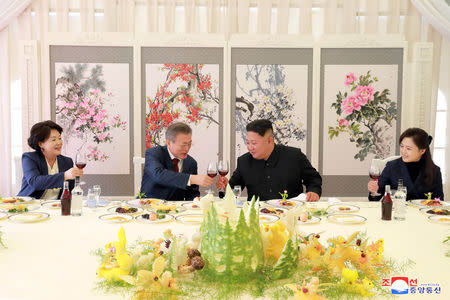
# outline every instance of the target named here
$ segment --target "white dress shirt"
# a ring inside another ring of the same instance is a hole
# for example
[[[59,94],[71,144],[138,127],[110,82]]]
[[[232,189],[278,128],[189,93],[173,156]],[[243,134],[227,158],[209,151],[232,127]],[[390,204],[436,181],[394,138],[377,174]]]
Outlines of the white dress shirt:
[[[44,193],[41,197],[41,199],[58,199],[58,196],[61,188],[56,188],[52,189],[46,189]],[[46,161],[48,169],[48,175],[54,175],[59,173],[58,163],[56,159],[55,162],[53,165],[53,167],[51,167],[46,158]]]

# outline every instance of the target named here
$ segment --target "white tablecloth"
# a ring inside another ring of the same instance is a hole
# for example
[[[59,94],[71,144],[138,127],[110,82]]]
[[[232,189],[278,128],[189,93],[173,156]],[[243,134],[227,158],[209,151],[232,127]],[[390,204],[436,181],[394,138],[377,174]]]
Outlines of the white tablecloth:
[[[164,230],[170,227],[174,233],[183,233],[190,237],[200,225],[188,225],[175,222],[156,224],[144,224],[133,221],[122,224],[110,224],[99,220],[98,216],[107,213],[105,208],[98,208],[94,210],[84,207],[83,217],[61,216],[59,210],[42,209],[37,210],[50,213],[51,218],[43,222],[28,224],[14,223],[7,219],[0,220],[0,226],[7,249],[0,248],[0,299],[19,299],[23,300],[40,299],[124,299],[120,294],[105,294],[93,290],[96,280],[96,270],[99,264],[97,257],[90,253],[94,250],[104,247],[106,243],[117,240],[117,233],[122,225],[125,229],[127,241],[132,242],[138,238],[151,239],[161,237]],[[401,296],[404,298],[421,298],[426,296],[432,299],[450,299],[450,257],[444,256],[450,247],[441,242],[450,234],[450,226],[432,223],[416,208],[408,207],[406,221],[381,221],[380,203],[351,202],[362,209],[357,213],[367,218],[367,222],[360,225],[342,225],[331,223],[324,219],[318,224],[300,226],[304,233],[321,232],[322,242],[328,237],[341,235],[345,237],[358,230],[367,232],[367,236],[376,241],[379,237],[384,239],[385,255],[399,261],[409,258],[417,263],[403,273],[394,275],[418,279],[418,283],[440,284],[441,290],[440,296],[434,292],[430,295],[423,294]]]

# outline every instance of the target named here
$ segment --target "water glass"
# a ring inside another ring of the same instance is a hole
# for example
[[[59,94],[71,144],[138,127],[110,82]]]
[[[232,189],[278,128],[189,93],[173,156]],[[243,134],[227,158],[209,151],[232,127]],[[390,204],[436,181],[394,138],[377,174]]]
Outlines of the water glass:
[[[87,200],[87,206],[90,208],[96,208],[97,206],[97,202],[96,195],[94,191],[94,189],[88,189]]]
[[[100,185],[95,185],[94,184],[93,189],[94,192],[97,205],[101,204],[100,203],[101,188]]]
[[[238,207],[242,207],[244,202],[245,202],[245,199],[242,199],[241,196],[242,190],[240,185],[237,185],[233,187],[233,193],[235,197],[236,201],[237,208]]]

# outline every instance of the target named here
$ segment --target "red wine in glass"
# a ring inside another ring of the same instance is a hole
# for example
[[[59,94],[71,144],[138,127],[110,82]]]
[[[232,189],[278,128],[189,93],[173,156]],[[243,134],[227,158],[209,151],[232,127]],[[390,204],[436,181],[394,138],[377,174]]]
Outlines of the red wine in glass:
[[[380,175],[381,174],[374,173],[376,174],[372,173],[369,173],[369,177],[373,180],[377,181],[379,179]]]
[[[215,162],[209,162],[207,169],[207,175],[212,178],[216,177],[217,173],[217,163]],[[209,193],[213,193],[210,186],[210,188],[206,191],[209,195]]]
[[[77,168],[82,169],[86,166],[86,163],[84,162],[78,162],[75,164]]]
[[[222,176],[226,176],[228,174],[228,170],[224,171],[225,170],[219,170],[219,175]]]
[[[216,177],[217,176],[217,172],[213,173],[215,172],[208,172],[207,175],[212,178]]]

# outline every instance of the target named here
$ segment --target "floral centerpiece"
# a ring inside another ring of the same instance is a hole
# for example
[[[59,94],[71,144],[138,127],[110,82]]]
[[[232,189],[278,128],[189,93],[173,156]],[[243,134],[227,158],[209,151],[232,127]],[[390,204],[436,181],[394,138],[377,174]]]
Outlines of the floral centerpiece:
[[[157,240],[141,241],[131,246],[126,244],[124,229],[119,230],[119,241],[107,244],[105,248],[98,251],[102,261],[98,271],[99,287],[109,290],[123,290],[132,293],[134,299],[165,299],[177,296],[204,299],[224,299],[237,298],[243,294],[283,299],[295,295],[296,299],[315,299],[353,297],[366,297],[376,294],[387,294],[381,288],[380,280],[395,269],[393,263],[383,257],[384,244],[382,239],[372,242],[358,231],[346,238],[341,236],[329,238],[326,243],[321,242],[319,233],[306,235],[297,232],[297,217],[294,209],[288,212],[284,221],[259,225],[259,201],[253,198],[250,204],[245,203],[242,210],[237,209],[231,189],[227,186],[227,193],[224,200],[219,203],[213,202],[206,197],[200,201],[204,214],[204,220],[199,231],[189,240],[185,237],[175,235],[169,230],[164,233],[164,237]]]

